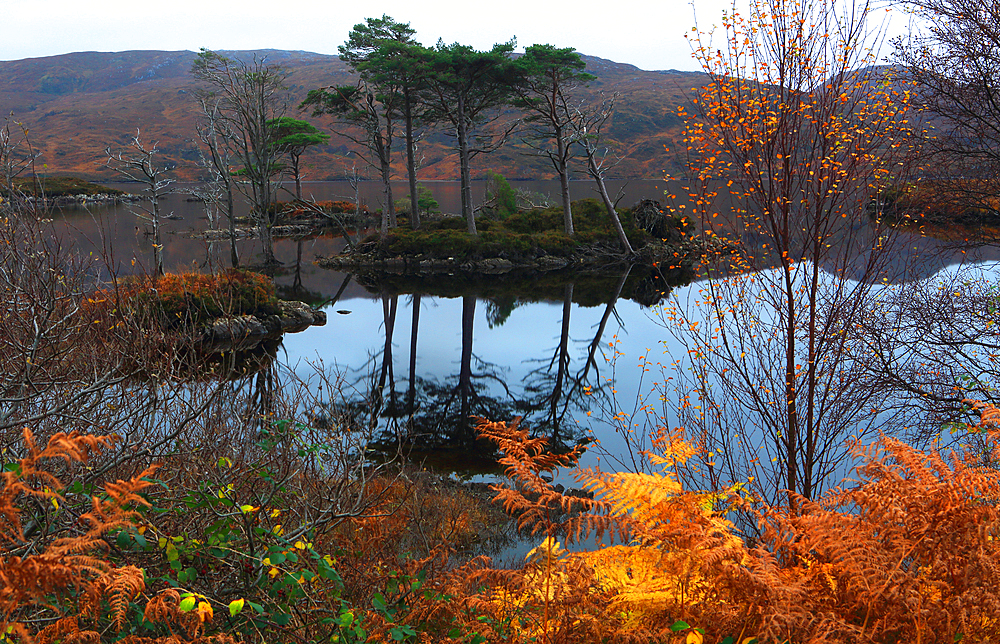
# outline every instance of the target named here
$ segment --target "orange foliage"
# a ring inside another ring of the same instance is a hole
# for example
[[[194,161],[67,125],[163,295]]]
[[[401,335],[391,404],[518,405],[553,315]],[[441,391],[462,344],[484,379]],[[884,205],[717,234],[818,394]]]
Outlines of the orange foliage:
[[[775,507],[757,507],[763,537],[752,548],[724,518],[734,503],[742,504],[737,487],[725,495],[684,491],[670,469],[698,451],[676,437],[660,445],[662,472],[650,474],[581,473],[578,477],[599,494],[591,505],[629,535],[626,543],[591,552],[568,553],[549,535],[520,571],[498,571],[471,564],[450,577],[446,587],[463,600],[453,607],[455,620],[478,616],[466,624],[491,641],[521,641],[529,636],[543,642],[672,640],[679,631],[682,641],[720,642],[728,636],[739,642],[756,636],[762,642],[1000,642],[1000,473],[958,453],[923,452],[890,437],[852,449],[858,459],[857,478],[813,501],[799,497],[796,511]],[[544,453],[544,440],[530,438],[516,424],[482,423],[479,428],[507,448],[506,462],[516,484],[501,493],[503,502],[551,528],[554,524],[538,512],[536,499],[546,498],[546,507],[560,507],[569,501],[535,476],[561,459]],[[978,428],[988,432],[994,453],[998,447],[1000,409],[969,400],[982,414]],[[589,520],[582,518],[571,525],[587,528]]]
[[[228,269],[217,274],[181,273],[127,280],[110,289],[103,289],[94,293],[84,303],[84,314],[96,322],[103,322],[110,327],[123,316],[140,314],[154,316],[169,325],[197,323],[210,318],[224,315],[265,314],[275,313],[277,298],[273,282],[265,276],[250,271]]]
[[[140,517],[138,508],[150,506],[140,493],[152,484],[147,479],[156,468],[148,468],[129,480],[106,483],[103,496],[92,497],[90,511],[78,517],[79,530],[71,536],[61,536],[45,543],[27,538],[22,515],[29,514],[35,522],[39,508],[53,507],[57,513],[67,502],[62,493],[63,483],[52,471],[60,461],[66,467],[76,463],[86,463],[90,457],[115,442],[112,437],[84,435],[76,431],[54,434],[43,448],[36,444],[31,430],[24,429],[27,454],[3,473],[0,494],[0,540],[3,550],[0,560],[0,633],[14,633],[23,642],[37,644],[102,641],[98,631],[83,629],[78,621],[85,618],[98,620],[105,616],[104,602],[109,606],[112,624],[119,632],[127,624],[129,606],[146,590],[143,570],[132,565],[116,566],[96,553],[108,548],[105,537],[110,530],[131,528]],[[151,621],[176,621],[188,641],[201,644],[233,642],[229,636],[200,637],[203,621],[198,612],[163,611],[177,604],[158,596],[148,603],[146,618]],[[180,641],[172,637],[155,639],[130,636],[119,641],[131,644],[166,644]],[[56,619],[41,619],[49,625],[34,631],[27,624],[41,616],[49,618],[54,615]]]

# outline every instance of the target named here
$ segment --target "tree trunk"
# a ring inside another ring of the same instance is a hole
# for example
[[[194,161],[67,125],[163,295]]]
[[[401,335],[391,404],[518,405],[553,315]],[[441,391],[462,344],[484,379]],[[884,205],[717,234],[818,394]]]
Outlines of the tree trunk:
[[[273,233],[269,219],[269,215],[265,214],[258,219],[258,230],[261,241],[263,257],[265,265],[273,265],[278,263],[273,251]]]
[[[623,249],[628,255],[633,255],[634,252],[625,234],[613,202],[608,194],[601,171],[597,166],[596,161],[593,154],[588,154],[588,165],[591,175],[595,181],[604,204],[618,236]]]
[[[160,241],[160,235],[159,226],[160,214],[159,201],[156,192],[155,181],[150,185],[151,191],[150,197],[153,214],[152,218],[153,238],[153,253],[155,269],[157,275],[162,276],[164,272],[162,254],[162,245]]]
[[[410,341],[409,370],[409,385],[407,398],[408,434],[412,432],[413,418],[416,405],[416,375],[415,377],[417,341],[419,321],[420,303],[421,295],[418,293],[413,295],[411,303],[412,311]]]
[[[468,144],[468,133],[464,107],[464,97],[458,96],[458,114],[457,122],[460,168],[462,207],[462,215],[466,218],[468,226],[468,233],[472,235],[478,235],[473,210],[472,201],[471,177]]]
[[[410,221],[412,230],[420,229],[420,218],[415,163],[415,153],[413,135],[413,123],[410,91],[407,87],[404,91],[404,114],[408,180],[411,205],[411,214]]]
[[[383,182],[383,189],[386,202],[383,209],[383,214],[381,220],[381,235],[385,237],[389,227],[396,227],[396,221],[391,182],[390,178],[391,174],[391,167],[387,159],[383,158],[380,162]]]
[[[570,198],[569,175],[568,165],[566,159],[566,143],[562,137],[561,132],[557,131],[557,169],[560,180],[560,185],[564,216],[564,223],[565,235],[570,236],[575,234]]]
[[[564,288],[564,299],[562,317],[560,341],[557,353],[557,368],[556,381],[550,401],[550,420],[552,427],[551,441],[555,445],[560,445],[558,406],[563,393],[563,387],[566,376],[566,372],[570,359],[568,346],[569,342],[570,318],[572,307],[572,297],[574,289],[574,283],[569,283]]]
[[[599,346],[608,321],[630,273],[632,267],[629,266],[620,278],[613,294],[607,305],[594,338],[590,345],[588,352],[587,361],[581,376],[578,378],[581,382],[585,381],[591,367],[598,368],[596,361],[596,353]]]
[[[240,263],[236,241],[236,235],[234,207],[233,190],[230,182],[226,180],[227,199],[226,203],[231,255],[230,259],[232,268],[238,268]]]
[[[300,155],[295,154],[291,154],[292,166],[296,190],[296,200],[301,201],[301,190],[300,159]]]
[[[784,430],[785,434],[787,485],[789,508],[794,512],[797,506],[793,495],[799,492],[797,475],[799,453],[801,449],[798,443],[799,424],[797,404],[796,370],[795,366],[796,358],[795,290],[792,273],[787,258],[783,258],[784,285],[786,302],[785,321],[786,344],[785,349],[785,393],[787,408],[787,424]]]

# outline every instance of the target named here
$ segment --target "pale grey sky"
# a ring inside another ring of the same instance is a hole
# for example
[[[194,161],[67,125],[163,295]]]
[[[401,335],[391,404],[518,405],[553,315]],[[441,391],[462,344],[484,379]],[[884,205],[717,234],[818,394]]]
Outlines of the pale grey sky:
[[[81,51],[237,49],[273,48],[335,54],[354,24],[385,13],[416,28],[418,41],[431,46],[441,37],[446,43],[459,42],[483,49],[516,36],[519,48],[536,43],[547,43],[647,69],[696,69],[683,34],[694,25],[693,9],[687,0],[508,0],[504,2],[470,2],[466,0],[384,0],[380,2],[345,2],[341,0],[301,0],[292,3],[256,0],[175,0],[168,2],[144,2],[113,0],[0,0],[6,30],[0,42],[0,60],[12,60]],[[698,0],[700,20],[718,16],[726,0]]]
[[[258,0],[174,0],[167,2],[108,0],[0,0],[5,28],[0,44],[0,60],[13,60],[81,51],[178,50],[288,49],[335,54],[354,24],[386,14],[417,29],[416,39],[431,46],[441,37],[446,43],[460,42],[482,50],[516,36],[519,50],[534,43],[547,43],[651,70],[697,69],[684,36],[695,25],[695,13],[690,0],[512,0],[488,3],[465,0],[384,0],[380,2],[346,2],[342,0],[299,0],[293,3]],[[733,0],[695,0],[700,27],[710,28]]]

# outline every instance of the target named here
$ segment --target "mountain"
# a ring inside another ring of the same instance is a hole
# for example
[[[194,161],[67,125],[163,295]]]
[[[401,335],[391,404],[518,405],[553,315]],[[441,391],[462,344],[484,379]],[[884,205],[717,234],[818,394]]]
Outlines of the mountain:
[[[176,164],[176,177],[186,179],[198,178],[196,134],[198,115],[193,91],[197,85],[190,73],[196,52],[132,51],[115,53],[84,52],[14,61],[0,61],[0,113],[27,129],[31,145],[40,153],[35,170],[49,175],[72,174],[95,180],[111,180],[116,175],[105,167],[105,148],[120,148],[140,129],[143,141],[157,142],[163,161]],[[588,71],[597,77],[585,94],[598,101],[602,93],[621,92],[622,96],[607,131],[612,150],[623,159],[608,175],[617,178],[661,178],[664,171],[677,172],[681,169],[679,153],[673,149],[683,127],[676,108],[689,105],[693,88],[703,85],[707,77],[698,73],[670,71],[643,71],[634,66],[583,55]],[[355,163],[360,171],[364,165],[351,154],[356,146],[335,132],[343,126],[328,117],[312,118],[295,108],[311,88],[353,82],[348,68],[338,57],[298,51],[265,50],[250,52],[218,52],[231,57],[258,56],[288,68],[289,116],[307,119],[333,136],[328,144],[310,150],[303,156],[304,172],[311,180],[338,179]],[[489,168],[513,179],[554,178],[554,172],[545,160],[527,155],[524,144],[513,144],[474,159],[474,175],[482,176]],[[420,153],[424,159],[418,174],[421,179],[458,179],[458,160],[450,149],[450,138],[432,129],[421,142]],[[401,140],[397,169],[398,177],[405,177]]]

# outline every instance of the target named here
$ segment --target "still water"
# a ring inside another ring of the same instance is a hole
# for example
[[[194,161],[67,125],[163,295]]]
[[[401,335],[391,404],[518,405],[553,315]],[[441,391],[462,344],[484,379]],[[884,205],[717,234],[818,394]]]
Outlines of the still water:
[[[318,268],[314,258],[338,253],[345,243],[333,235],[299,240],[279,240],[274,251],[283,265],[275,276],[282,298],[304,300],[327,311],[328,324],[285,337],[277,355],[286,373],[307,378],[317,363],[341,375],[344,389],[364,398],[373,388],[382,391],[380,427],[387,435],[407,435],[420,454],[462,476],[475,476],[481,469],[464,451],[444,462],[436,447],[467,436],[470,414],[503,421],[522,415],[531,428],[567,446],[582,441],[600,442],[585,455],[582,465],[632,470],[639,466],[638,450],[648,447],[643,432],[628,433],[663,410],[657,389],[685,349],[672,340],[653,306],[666,291],[683,302],[699,289],[697,276],[683,276],[673,285],[663,285],[638,269],[620,275],[592,276],[565,274],[502,281],[459,277],[412,280],[358,276]],[[67,210],[55,216],[58,227],[84,252],[103,258],[101,264],[123,275],[142,271],[151,259],[143,224],[123,206],[88,210]],[[206,270],[227,265],[228,248],[190,236],[206,226],[202,205],[175,194],[165,208],[179,218],[165,223],[164,258],[168,270]],[[913,237],[900,250],[899,263],[912,267],[907,279],[926,278],[964,259],[963,251],[942,251],[934,241]],[[644,198],[663,200],[664,182],[635,181],[625,185],[611,185],[612,192],[623,189],[623,207]],[[326,182],[304,185],[304,191],[319,200],[355,198],[347,182]],[[458,184],[451,182],[427,182],[445,213],[459,211]],[[513,187],[555,197],[558,182],[517,182]],[[363,183],[360,198],[377,208],[379,186]],[[593,196],[589,183],[573,184],[573,199]],[[257,252],[250,240],[240,248],[245,260]],[[914,270],[909,258],[915,253],[928,257]],[[995,250],[987,250],[978,260],[997,260]],[[481,199],[483,186],[478,183],[476,199]]]

